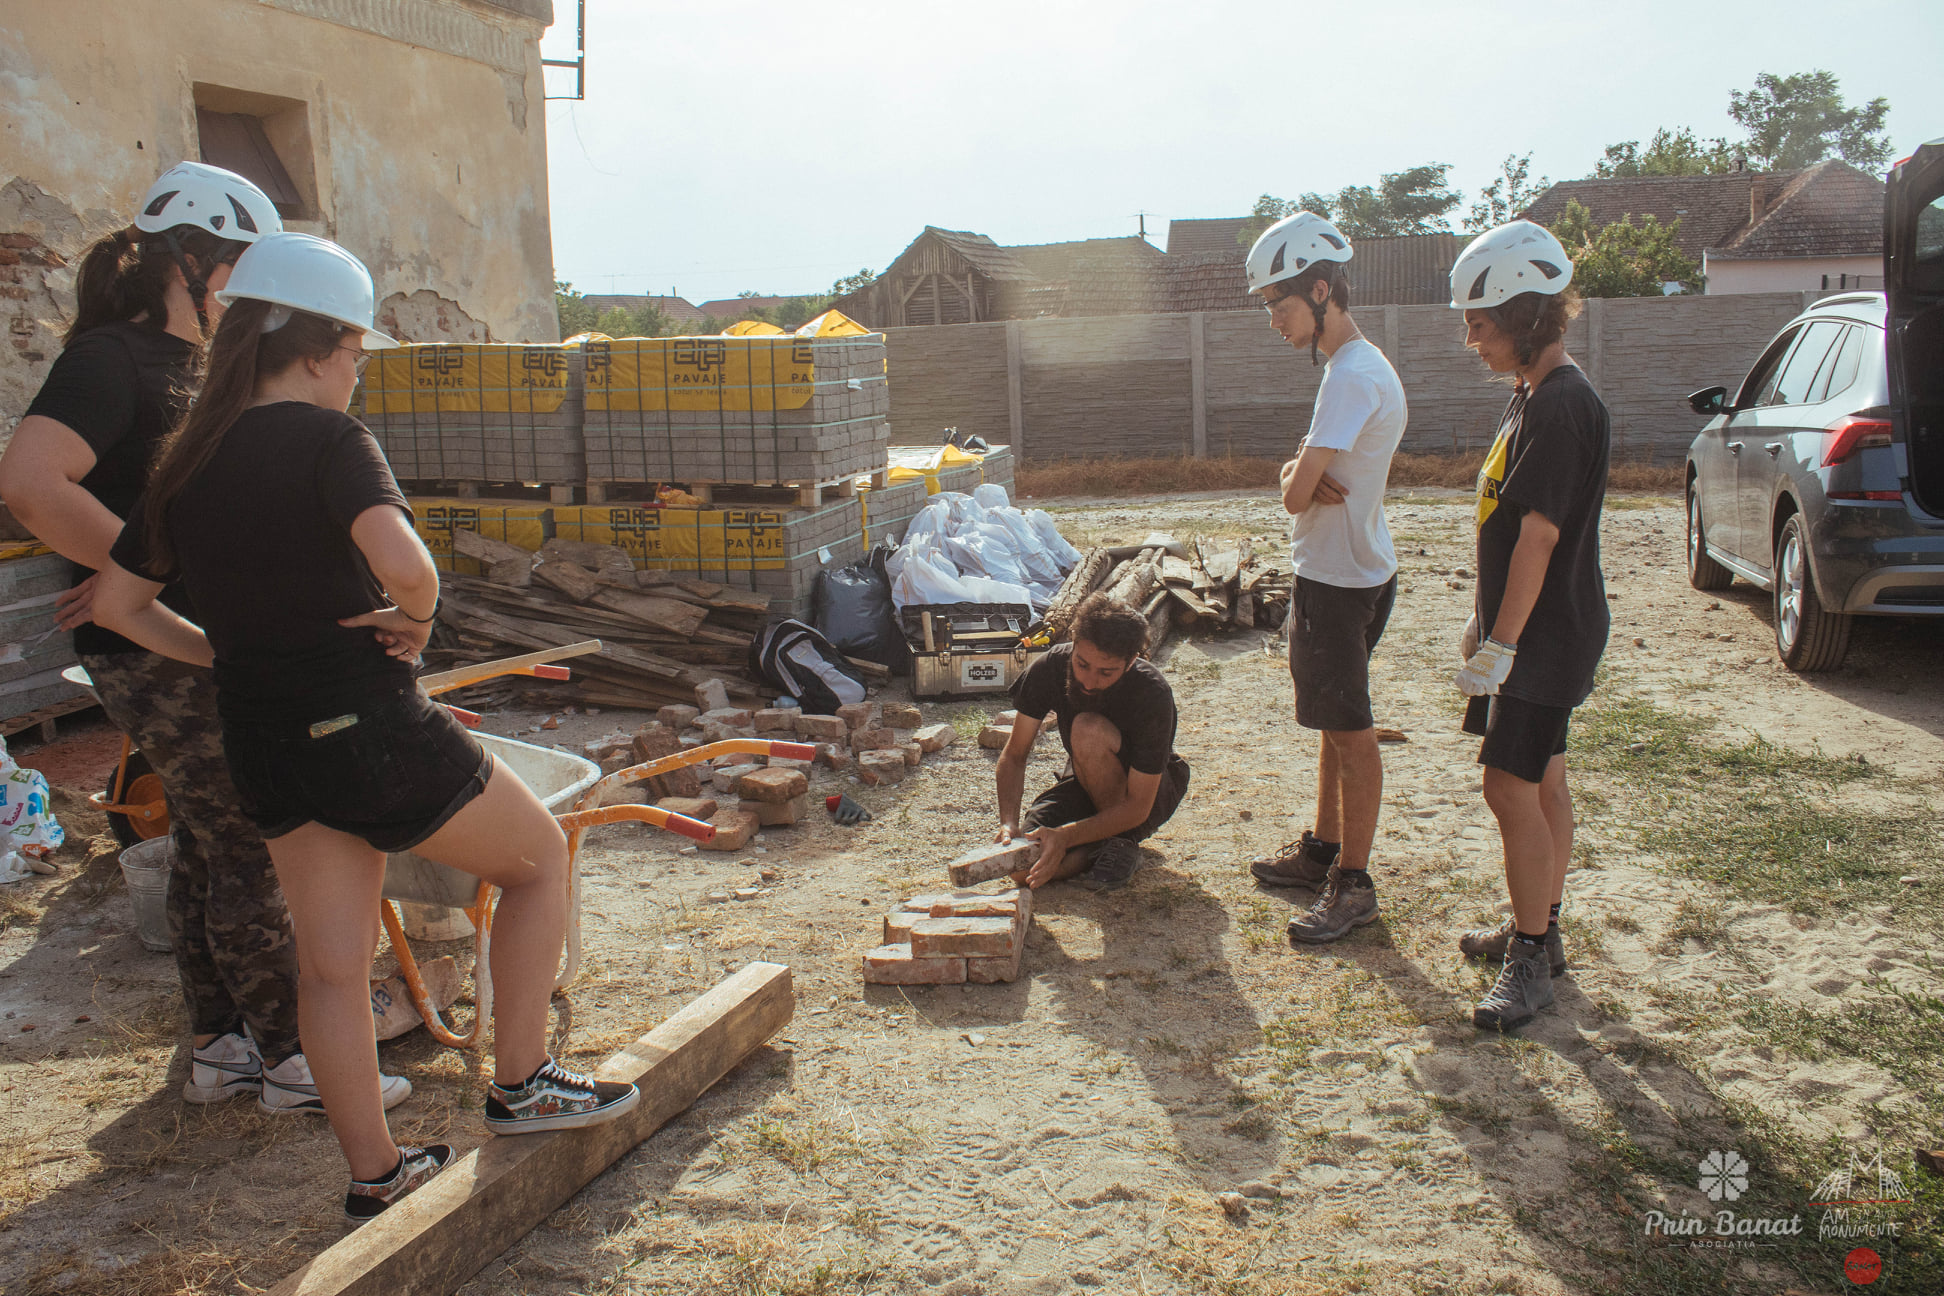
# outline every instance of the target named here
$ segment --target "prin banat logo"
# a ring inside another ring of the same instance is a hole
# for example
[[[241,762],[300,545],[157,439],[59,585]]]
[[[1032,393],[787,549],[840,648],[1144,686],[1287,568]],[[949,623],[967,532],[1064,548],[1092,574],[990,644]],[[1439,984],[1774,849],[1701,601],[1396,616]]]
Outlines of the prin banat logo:
[[[1646,1213],[1643,1233],[1649,1237],[1685,1240],[1687,1245],[1698,1248],[1747,1248],[1776,1245],[1760,1239],[1800,1236],[1804,1224],[1801,1215],[1775,1216],[1745,1215],[1728,1205],[1708,1216],[1684,1209],[1671,1216],[1657,1209]],[[1735,1150],[1712,1150],[1699,1162],[1697,1186],[1712,1202],[1733,1204],[1749,1190],[1749,1167],[1745,1159]]]
[[[1674,1216],[1658,1210],[1647,1212],[1644,1224],[1645,1236],[1683,1240],[1688,1247],[1738,1249],[1777,1245],[1767,1239],[1802,1236],[1806,1230],[1803,1214],[1755,1215],[1742,1213],[1734,1206],[1749,1190],[1749,1165],[1736,1150],[1710,1150],[1697,1167],[1697,1189],[1722,1208],[1705,1215],[1684,1208]],[[1913,1203],[1900,1175],[1882,1163],[1881,1151],[1866,1160],[1852,1149],[1844,1166],[1827,1174],[1812,1190],[1809,1205],[1821,1209],[1815,1232],[1818,1240],[1842,1242],[1859,1239],[1899,1237],[1902,1225],[1890,1209]],[[1845,1262],[1869,1267],[1858,1260],[1861,1248]]]

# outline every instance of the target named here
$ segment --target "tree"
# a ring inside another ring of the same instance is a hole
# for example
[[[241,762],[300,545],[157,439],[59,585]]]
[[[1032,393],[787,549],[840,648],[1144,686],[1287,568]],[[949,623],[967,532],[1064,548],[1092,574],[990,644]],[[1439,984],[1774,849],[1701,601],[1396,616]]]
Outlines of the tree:
[[[1724,173],[1736,169],[1736,151],[1722,138],[1698,139],[1690,128],[1658,129],[1644,151],[1632,140],[1608,146],[1592,177],[1686,176]]]
[[[844,296],[868,286],[876,281],[876,273],[867,267],[851,275],[835,280],[829,290],[829,296],[834,297]]]
[[[566,338],[595,328],[597,312],[573,286],[570,282],[555,280],[557,318],[561,337]]]
[[[1237,235],[1237,243],[1244,247],[1251,247],[1274,222],[1303,209],[1298,203],[1285,201],[1264,192],[1257,200],[1250,217]]]
[[[1892,151],[1885,129],[1889,103],[1880,96],[1855,109],[1844,105],[1836,76],[1824,70],[1815,71],[1784,77],[1762,72],[1750,92],[1731,91],[1729,116],[1747,132],[1746,150],[1750,166],[1763,171],[1800,169],[1835,155],[1867,172],[1883,170]]]
[[[1675,242],[1681,220],[1662,226],[1654,215],[1647,215],[1637,228],[1628,217],[1595,230],[1589,209],[1570,199],[1564,212],[1551,227],[1574,261],[1573,285],[1584,297],[1632,297],[1664,295],[1666,283],[1678,284],[1680,292],[1694,292],[1700,289],[1699,265],[1681,253]]]
[[[1331,197],[1313,192],[1301,195],[1294,210],[1308,210],[1332,220],[1350,239],[1445,232],[1450,228],[1444,217],[1461,202],[1461,195],[1448,187],[1449,164],[1425,164],[1382,176],[1376,186],[1346,186]]]
[[[1529,180],[1530,152],[1525,155],[1508,155],[1502,164],[1501,174],[1482,190],[1478,200],[1472,204],[1464,227],[1469,232],[1481,232],[1512,220],[1550,186],[1550,179],[1542,176],[1535,181]]]

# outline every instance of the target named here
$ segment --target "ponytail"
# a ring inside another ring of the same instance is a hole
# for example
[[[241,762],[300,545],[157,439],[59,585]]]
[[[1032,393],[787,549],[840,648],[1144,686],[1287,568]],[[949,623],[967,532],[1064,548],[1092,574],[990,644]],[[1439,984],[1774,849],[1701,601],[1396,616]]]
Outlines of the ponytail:
[[[131,225],[101,237],[85,251],[76,277],[77,307],[75,316],[62,341],[68,347],[83,333],[99,326],[143,317],[159,329],[167,325],[167,295],[172,271],[182,268],[165,234],[146,234]],[[189,268],[205,274],[216,265],[234,261],[246,244],[221,238],[191,225],[171,231],[182,254],[196,264]]]
[[[266,334],[262,329],[272,310],[285,309],[257,299],[239,299],[224,312],[214,334],[202,348],[197,379],[199,394],[169,434],[161,441],[146,489],[145,543],[155,570],[173,570],[176,557],[166,520],[173,503],[214,457],[231,427],[251,405],[259,379],[276,375],[303,359],[326,359],[348,329],[336,322],[301,311],[292,313],[285,324]]]

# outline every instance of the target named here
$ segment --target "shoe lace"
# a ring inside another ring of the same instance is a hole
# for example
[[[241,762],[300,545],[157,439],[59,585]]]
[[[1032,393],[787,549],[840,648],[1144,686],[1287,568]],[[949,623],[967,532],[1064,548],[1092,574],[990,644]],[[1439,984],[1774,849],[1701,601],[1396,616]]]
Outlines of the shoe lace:
[[[589,1090],[595,1087],[589,1077],[569,1070],[550,1058],[541,1069],[537,1078],[548,1079],[563,1086]]]

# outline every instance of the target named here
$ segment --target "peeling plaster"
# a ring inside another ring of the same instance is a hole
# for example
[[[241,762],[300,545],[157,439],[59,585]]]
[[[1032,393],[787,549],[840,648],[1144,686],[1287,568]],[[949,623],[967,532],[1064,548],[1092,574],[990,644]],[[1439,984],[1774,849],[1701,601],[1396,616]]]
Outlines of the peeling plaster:
[[[379,306],[376,323],[379,330],[405,342],[435,342],[488,343],[494,340],[489,326],[475,319],[458,304],[428,289],[421,289],[410,294],[394,293],[383,299]]]

